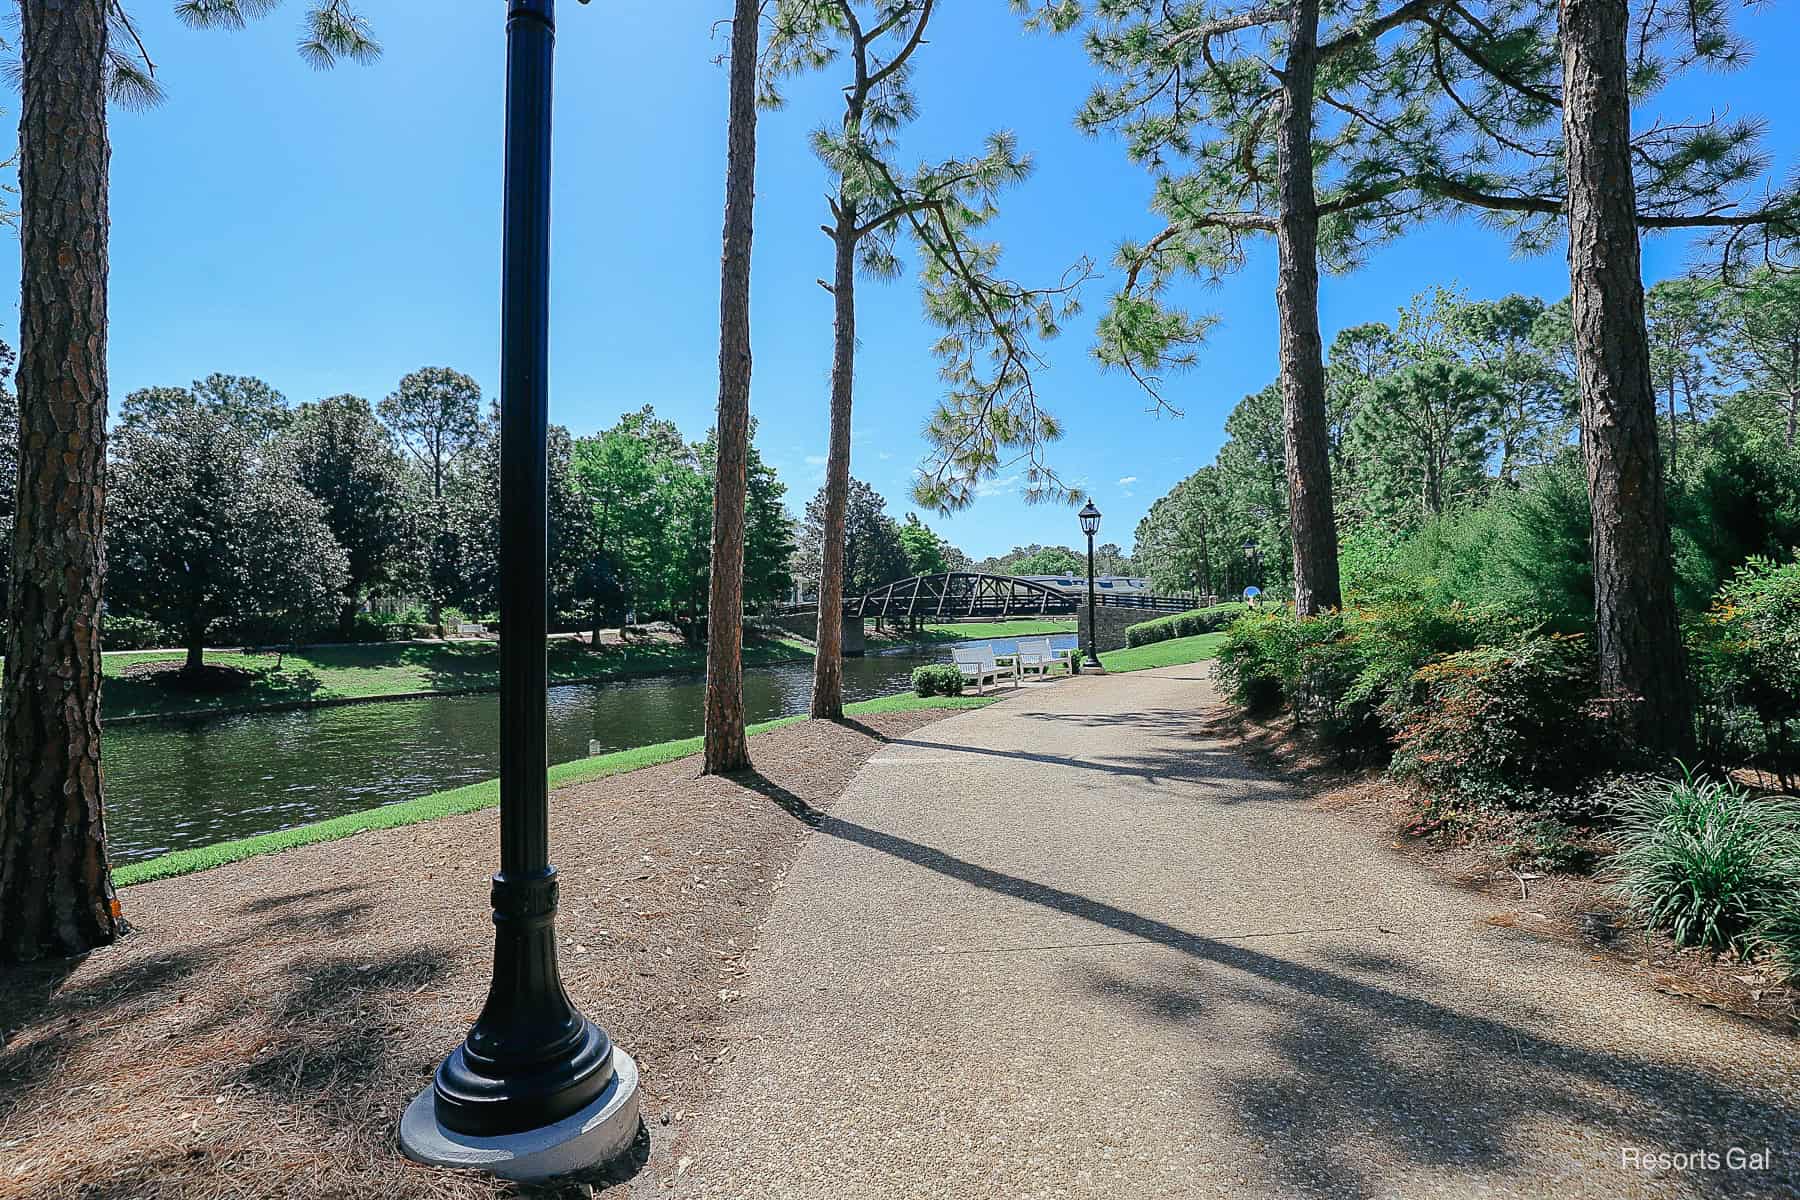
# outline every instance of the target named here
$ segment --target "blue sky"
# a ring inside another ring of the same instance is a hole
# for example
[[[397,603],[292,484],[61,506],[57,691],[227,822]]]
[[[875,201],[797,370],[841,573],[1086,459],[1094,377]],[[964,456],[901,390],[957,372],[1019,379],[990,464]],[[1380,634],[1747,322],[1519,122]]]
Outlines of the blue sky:
[[[294,55],[299,0],[241,33],[193,32],[172,19],[168,0],[139,0],[142,30],[170,95],[155,111],[114,114],[111,379],[115,399],[140,386],[182,383],[213,371],[260,375],[297,402],[346,391],[380,399],[406,371],[431,363],[459,367],[491,390],[496,379],[503,4],[498,0],[363,0],[387,53],[377,65],[313,72]],[[610,425],[620,413],[649,402],[697,439],[710,424],[716,397],[716,325],[726,83],[712,26],[727,4],[607,2],[560,5],[554,252],[553,418],[580,433]],[[1019,279],[1048,280],[1084,253],[1106,265],[1119,238],[1154,233],[1146,178],[1112,141],[1081,137],[1070,120],[1092,77],[1077,41],[1023,34],[1002,0],[946,6],[915,73],[923,117],[903,135],[906,159],[975,151],[989,129],[1012,128],[1038,164],[1032,179],[1008,194],[998,230]],[[1230,407],[1274,376],[1273,250],[1263,249],[1240,275],[1192,301],[1223,316],[1198,370],[1172,383],[1184,417],[1154,416],[1129,380],[1100,372],[1087,353],[1105,284],[1051,352],[1041,391],[1068,431],[1052,459],[1067,477],[1085,480],[1106,516],[1101,539],[1125,543],[1151,501],[1215,454]],[[821,232],[828,181],[805,145],[809,130],[838,112],[831,79],[792,84],[789,107],[761,120],[753,315],[757,440],[801,507],[822,480],[830,342],[830,245]],[[909,477],[924,448],[916,433],[938,395],[931,341],[911,280],[863,283],[853,470],[906,512]],[[1383,317],[1428,285],[1455,282],[1481,297],[1519,290],[1555,297],[1567,292],[1562,253],[1517,261],[1497,235],[1464,221],[1422,230],[1380,253],[1357,275],[1325,279],[1321,308],[1327,341],[1341,326]],[[1794,90],[1776,48],[1792,44],[1796,19],[1774,6],[1747,14],[1741,27],[1771,53],[1737,74],[1681,82],[1667,106],[1769,114],[1772,146],[1783,174],[1800,156],[1800,122],[1787,116]],[[1003,486],[954,519],[927,519],[977,558],[1029,542],[1076,542],[1073,512],[1025,504]],[[1677,238],[1646,245],[1650,279],[1679,271],[1686,253]],[[16,257],[7,255],[5,294],[17,297]],[[16,342],[16,303],[4,335]]]

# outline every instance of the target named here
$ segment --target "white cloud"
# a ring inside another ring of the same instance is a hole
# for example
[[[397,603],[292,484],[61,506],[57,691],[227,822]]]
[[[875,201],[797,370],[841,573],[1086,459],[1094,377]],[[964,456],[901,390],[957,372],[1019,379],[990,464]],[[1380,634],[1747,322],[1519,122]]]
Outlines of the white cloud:
[[[828,461],[826,456],[820,455],[807,455],[804,459],[805,464],[812,466],[819,466],[823,465]]]
[[[988,479],[978,484],[975,489],[975,494],[981,497],[997,495],[1010,490],[1020,479],[1021,475],[1016,474],[1008,476]]]
[[[1134,475],[1130,475],[1118,479],[1118,485],[1122,487],[1130,485],[1137,482],[1138,477]]]

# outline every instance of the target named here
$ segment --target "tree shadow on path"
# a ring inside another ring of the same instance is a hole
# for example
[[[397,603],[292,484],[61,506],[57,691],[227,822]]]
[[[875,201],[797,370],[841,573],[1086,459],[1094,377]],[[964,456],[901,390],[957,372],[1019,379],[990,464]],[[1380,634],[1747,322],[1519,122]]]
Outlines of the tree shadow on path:
[[[1531,1151],[1534,1136],[1546,1128],[1574,1126],[1597,1152],[1616,1156],[1627,1145],[1671,1150],[1770,1145],[1779,1157],[1769,1171],[1690,1173],[1679,1182],[1687,1194],[1789,1199],[1800,1192],[1800,1108],[1784,1096],[1666,1061],[1562,1041],[1535,1028],[1396,990],[1406,971],[1392,961],[1321,966],[1178,928],[1164,921],[1046,884],[991,869],[928,845],[821,812],[768,778],[751,771],[737,780],[818,831],[976,888],[1064,914],[1175,951],[1196,965],[1185,979],[1161,981],[1148,991],[1122,980],[1095,980],[1094,989],[1162,1019],[1195,1023],[1195,1038],[1263,1037],[1267,1053],[1246,1054],[1245,1062],[1278,1062],[1278,1069],[1243,1072],[1228,1088],[1246,1140],[1286,1149],[1262,1166],[1285,1193],[1335,1197],[1371,1197],[1381,1190],[1362,1168],[1373,1157],[1420,1169],[1441,1183],[1445,1171],[1463,1171],[1474,1187],[1478,1176],[1531,1170],[1546,1181],[1602,1162],[1545,1161]],[[1225,1002],[1265,1006],[1273,1017],[1274,1032],[1198,1028]],[[1637,1177],[1621,1173],[1617,1190],[1629,1190]]]

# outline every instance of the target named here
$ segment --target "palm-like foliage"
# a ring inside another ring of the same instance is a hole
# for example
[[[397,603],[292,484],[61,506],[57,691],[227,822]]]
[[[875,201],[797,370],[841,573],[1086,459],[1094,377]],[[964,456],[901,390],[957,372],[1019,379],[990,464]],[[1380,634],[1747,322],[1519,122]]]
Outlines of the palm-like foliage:
[[[1610,865],[1619,892],[1635,906],[1651,927],[1667,929],[1678,943],[1716,949],[1745,948],[1766,908],[1794,885],[1795,862],[1800,860],[1800,804],[1772,798],[1755,798],[1738,785],[1687,771],[1680,780],[1654,780],[1629,791],[1619,806],[1619,852]]]

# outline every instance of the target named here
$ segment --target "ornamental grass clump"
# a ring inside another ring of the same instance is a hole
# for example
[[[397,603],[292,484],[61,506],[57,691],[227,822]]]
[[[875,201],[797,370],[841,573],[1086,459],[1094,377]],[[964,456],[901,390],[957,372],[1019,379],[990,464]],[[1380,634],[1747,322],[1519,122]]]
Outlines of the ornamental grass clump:
[[[1775,914],[1786,909],[1800,883],[1800,802],[1754,795],[1737,784],[1685,770],[1682,779],[1653,781],[1628,789],[1617,810],[1619,850],[1609,867],[1617,890],[1652,928],[1667,930],[1679,945],[1748,953],[1758,941],[1767,943]],[[1790,933],[1797,927],[1792,920],[1779,923]]]

